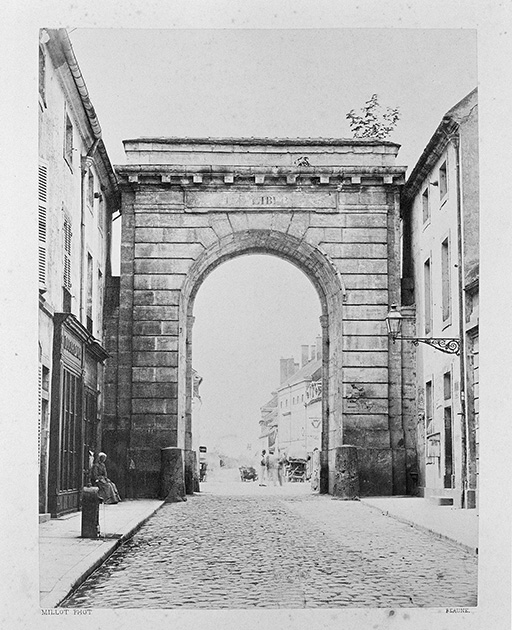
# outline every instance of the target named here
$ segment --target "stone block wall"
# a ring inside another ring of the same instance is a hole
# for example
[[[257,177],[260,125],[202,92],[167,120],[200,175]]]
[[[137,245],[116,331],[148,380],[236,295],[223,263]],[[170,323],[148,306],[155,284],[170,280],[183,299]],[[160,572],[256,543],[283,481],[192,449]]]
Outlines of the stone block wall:
[[[118,168],[123,194],[123,226],[117,369],[117,422],[118,449],[125,450],[137,496],[155,496],[160,464],[160,449],[172,446],[189,450],[191,441],[191,353],[194,297],[211,269],[226,260],[247,253],[271,253],[295,264],[313,281],[321,301],[324,351],[323,438],[323,488],[333,491],[336,448],[346,444],[358,447],[361,495],[404,493],[407,487],[409,418],[403,415],[404,376],[401,351],[388,342],[385,320],[391,302],[400,302],[398,193],[404,170],[390,165],[358,167],[359,174],[348,177],[340,170],[312,168],[306,177],[297,167],[267,169],[264,175],[255,174],[255,169],[241,167],[230,176],[204,167],[186,168],[132,165]]]

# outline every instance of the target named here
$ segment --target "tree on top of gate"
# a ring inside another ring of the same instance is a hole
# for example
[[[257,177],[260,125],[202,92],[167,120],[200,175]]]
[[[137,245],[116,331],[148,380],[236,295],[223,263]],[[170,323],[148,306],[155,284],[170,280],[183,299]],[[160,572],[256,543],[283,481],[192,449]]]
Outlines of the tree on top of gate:
[[[361,110],[361,115],[356,114],[354,109],[345,115],[349,121],[350,127],[354,138],[370,138],[382,140],[388,137],[395,128],[400,117],[400,112],[398,107],[393,108],[389,107],[384,108],[378,101],[378,95],[374,93]]]

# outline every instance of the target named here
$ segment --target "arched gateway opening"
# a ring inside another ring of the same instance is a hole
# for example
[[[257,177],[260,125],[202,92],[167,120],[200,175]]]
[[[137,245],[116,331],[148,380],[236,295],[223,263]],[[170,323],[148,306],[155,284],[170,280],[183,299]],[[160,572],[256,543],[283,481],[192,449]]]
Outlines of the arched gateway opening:
[[[281,232],[254,229],[225,236],[205,250],[192,266],[182,288],[180,303],[180,329],[183,333],[178,362],[178,382],[185,384],[177,389],[183,393],[178,400],[178,414],[185,427],[183,448],[187,451],[192,450],[192,352],[193,308],[196,295],[204,280],[215,267],[231,259],[247,254],[272,254],[295,265],[310,279],[318,294],[321,303],[322,349],[322,381],[324,385],[322,393],[322,452],[329,452],[329,444],[341,445],[341,402],[336,394],[335,381],[331,382],[331,375],[337,375],[342,363],[341,334],[330,334],[330,321],[340,312],[344,291],[341,276],[325,255],[316,248],[294,236]],[[324,492],[328,491],[329,484],[327,461],[321,469],[320,485]],[[338,325],[341,332],[342,322],[338,319]]]
[[[277,447],[287,454],[289,462],[283,471],[286,479],[296,481],[312,481],[295,486],[298,492],[310,491],[317,486],[317,453],[321,447],[322,338],[320,321],[321,305],[317,291],[307,276],[296,266],[274,255],[251,254],[234,258],[219,265],[204,279],[194,300],[192,352],[193,380],[192,413],[192,449],[197,453],[201,478],[207,482],[207,486],[200,485],[201,491],[211,486],[210,482],[229,484],[254,480],[253,473],[257,476],[257,484],[244,484],[248,491],[268,481],[267,471],[261,471],[262,451]]]
[[[337,470],[339,449],[349,445],[357,447],[360,495],[405,494],[409,488],[408,471],[415,469],[413,406],[400,347],[389,343],[384,320],[391,303],[400,301],[399,192],[406,167],[394,166],[398,144],[369,140],[142,139],[125,141],[128,165],[117,167],[123,198],[123,220],[119,308],[112,319],[110,352],[112,356],[107,369],[106,427],[102,442],[115,464],[117,477],[127,496],[158,496],[162,485],[161,449],[172,447],[179,456],[173,475],[184,475],[185,490],[192,491],[194,462],[191,449],[192,335],[192,311],[195,296],[204,279],[219,263],[250,253],[272,254],[293,263],[311,279],[322,305],[323,366],[323,395],[321,491],[333,493],[342,470]]]

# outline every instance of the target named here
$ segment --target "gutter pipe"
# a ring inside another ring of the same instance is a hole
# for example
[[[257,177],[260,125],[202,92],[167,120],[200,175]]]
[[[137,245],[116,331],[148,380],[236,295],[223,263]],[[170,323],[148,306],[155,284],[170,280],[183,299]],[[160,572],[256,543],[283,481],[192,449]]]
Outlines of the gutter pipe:
[[[461,468],[461,482],[462,486],[461,503],[462,508],[467,508],[468,472],[468,457],[469,447],[468,440],[469,436],[466,399],[466,353],[464,292],[463,243],[463,232],[462,228],[463,222],[462,210],[461,187],[460,144],[459,128],[457,124],[457,130],[449,139],[454,147],[456,156],[457,190],[457,234],[458,256],[458,284],[459,318],[460,357],[459,361],[460,371],[460,405],[462,457]]]

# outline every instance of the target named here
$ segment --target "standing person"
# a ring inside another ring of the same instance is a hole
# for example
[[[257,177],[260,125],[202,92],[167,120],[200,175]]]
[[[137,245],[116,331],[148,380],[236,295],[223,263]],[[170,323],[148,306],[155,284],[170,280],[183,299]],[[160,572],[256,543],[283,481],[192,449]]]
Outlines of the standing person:
[[[285,451],[278,450],[278,463],[277,474],[280,487],[285,479],[286,470],[286,466],[288,463],[288,459]]]
[[[259,486],[266,486],[268,478],[268,456],[265,449],[261,452],[260,471],[260,481]]]
[[[116,504],[121,501],[117,488],[114,483],[110,480],[108,478],[105,462],[107,457],[105,453],[100,452],[97,457],[96,461],[92,466],[90,475],[91,483],[99,488],[99,497],[107,504]]]
[[[270,451],[268,458],[268,473],[269,481],[271,480],[273,486],[276,486],[279,479],[278,473],[279,463],[279,456],[277,451],[278,450],[274,449]]]

